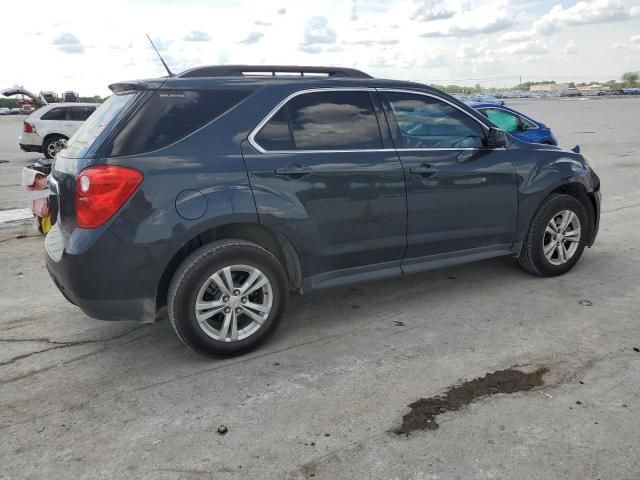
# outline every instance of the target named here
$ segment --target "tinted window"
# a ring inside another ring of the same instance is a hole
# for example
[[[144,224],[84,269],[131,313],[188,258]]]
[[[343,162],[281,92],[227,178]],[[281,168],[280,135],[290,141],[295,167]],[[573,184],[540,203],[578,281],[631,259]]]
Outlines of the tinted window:
[[[129,155],[152,151],[166,146],[184,137],[225,112],[238,103],[247,96],[249,92],[231,91],[179,91],[159,90],[138,110],[116,136],[112,144],[110,156],[118,156]]]
[[[512,133],[516,132],[520,130],[520,123],[518,117],[515,115],[500,109],[487,109],[482,112],[496,125],[507,132]]]
[[[395,118],[392,130],[397,148],[479,148],[483,147],[484,132],[480,124],[460,110],[438,99],[422,95],[399,93],[388,93],[386,95]]]
[[[272,151],[279,150],[293,150],[294,148],[286,112],[286,108],[281,108],[264,126],[255,137],[255,140],[263,149]]]
[[[84,121],[95,111],[95,107],[72,107],[70,114],[70,120],[77,121]]]
[[[67,148],[63,150],[60,155],[70,158],[82,158],[87,154],[99,136],[130,103],[136,98],[136,94],[116,94],[110,96],[104,103],[100,105],[95,113],[81,125],[78,131],[71,137],[67,143]]]
[[[68,109],[64,108],[55,108],[46,113],[40,118],[43,120],[66,120],[67,118]]]
[[[295,146],[297,150],[327,150],[370,149],[381,148],[382,142],[377,121],[370,97],[368,92],[340,91],[333,92],[322,92],[299,95],[288,102],[287,108]]]

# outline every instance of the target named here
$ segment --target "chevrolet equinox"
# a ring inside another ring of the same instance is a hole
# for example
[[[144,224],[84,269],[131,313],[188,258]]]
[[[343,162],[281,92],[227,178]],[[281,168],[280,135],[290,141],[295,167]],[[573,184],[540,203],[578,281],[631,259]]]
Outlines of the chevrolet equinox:
[[[277,328],[291,292],[307,293],[316,289],[386,278],[505,255],[516,257],[523,268],[542,277],[569,272],[597,235],[600,207],[600,181],[582,154],[554,146],[526,143],[502,131],[485,116],[443,92],[418,83],[376,79],[358,70],[343,68],[274,66],[218,66],[197,68],[166,78],[111,84],[112,96],[87,120],[56,158],[49,184],[59,203],[59,219],[46,238],[47,266],[61,293],[90,316],[101,319],[151,322],[166,312],[178,337],[193,350],[213,357],[244,353],[260,344]]]

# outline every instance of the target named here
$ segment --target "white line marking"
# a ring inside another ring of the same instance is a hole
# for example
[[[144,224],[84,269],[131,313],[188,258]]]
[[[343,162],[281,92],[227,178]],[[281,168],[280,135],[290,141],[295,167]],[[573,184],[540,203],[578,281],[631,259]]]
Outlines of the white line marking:
[[[21,209],[0,210],[0,223],[4,223],[21,220],[29,219],[33,218],[33,214],[30,208],[23,208]]]

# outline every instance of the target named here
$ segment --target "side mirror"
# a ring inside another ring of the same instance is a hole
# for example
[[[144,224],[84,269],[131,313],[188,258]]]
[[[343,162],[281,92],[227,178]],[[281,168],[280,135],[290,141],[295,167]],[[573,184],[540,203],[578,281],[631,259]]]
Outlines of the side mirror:
[[[487,133],[486,140],[486,144],[488,148],[503,148],[508,146],[508,141],[507,134],[502,130],[497,128],[491,127]]]

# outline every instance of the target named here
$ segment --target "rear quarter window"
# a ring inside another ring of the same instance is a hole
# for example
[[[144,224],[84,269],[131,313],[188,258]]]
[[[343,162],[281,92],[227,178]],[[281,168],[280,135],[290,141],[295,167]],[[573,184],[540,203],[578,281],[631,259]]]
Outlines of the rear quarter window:
[[[106,155],[114,157],[144,153],[160,149],[178,141],[229,110],[249,95],[248,91],[180,91],[158,90],[149,99],[131,118],[116,135]]]

